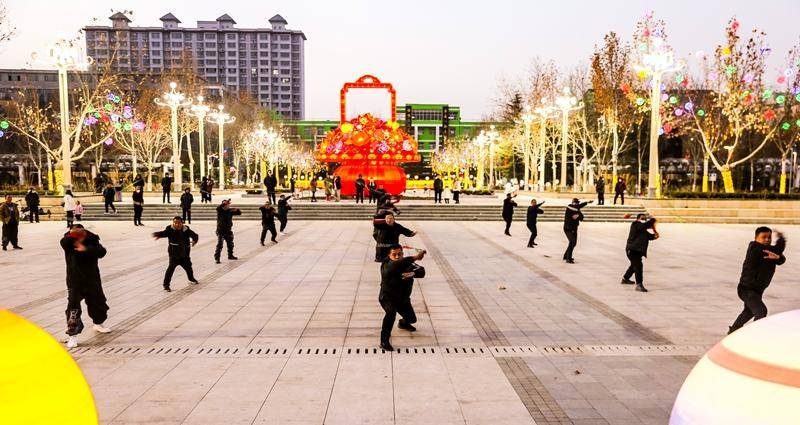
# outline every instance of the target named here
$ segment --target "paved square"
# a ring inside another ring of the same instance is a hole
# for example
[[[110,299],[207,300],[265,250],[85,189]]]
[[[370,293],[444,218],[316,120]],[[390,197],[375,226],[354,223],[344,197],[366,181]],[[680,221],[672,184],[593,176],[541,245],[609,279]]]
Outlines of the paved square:
[[[237,261],[213,264],[213,222],[199,222],[192,226],[202,237],[192,255],[199,286],[187,286],[182,270],[177,270],[170,293],[162,292],[161,283],[167,261],[165,241],[154,242],[149,234],[167,224],[150,222],[138,229],[125,222],[88,223],[110,252],[100,263],[113,333],[101,335],[87,329],[79,338],[80,346],[71,351],[91,384],[103,424],[522,424],[539,423],[609,424],[666,423],[677,389],[701,353],[720,339],[741,307],[734,291],[745,249],[755,226],[663,224],[645,265],[646,295],[618,283],[627,265],[623,250],[627,224],[586,223],[581,226],[575,266],[559,261],[566,243],[559,223],[540,223],[539,247],[528,250],[525,223],[514,223],[511,238],[502,235],[502,222],[402,222],[421,233],[406,243],[430,250],[424,262],[429,276],[417,282],[412,299],[419,317],[418,332],[393,331],[394,354],[376,349],[382,312],[377,302],[379,278],[369,222],[290,221],[288,234],[276,246],[259,246],[260,223],[242,220],[235,224]],[[24,251],[0,252],[1,305],[29,318],[61,340],[64,336],[65,285],[63,255],[58,244],[63,223],[22,224],[19,237]],[[794,244],[798,226],[776,226],[788,235],[787,264],[779,268],[765,298],[771,314],[795,308],[800,301],[795,285],[800,251]]]

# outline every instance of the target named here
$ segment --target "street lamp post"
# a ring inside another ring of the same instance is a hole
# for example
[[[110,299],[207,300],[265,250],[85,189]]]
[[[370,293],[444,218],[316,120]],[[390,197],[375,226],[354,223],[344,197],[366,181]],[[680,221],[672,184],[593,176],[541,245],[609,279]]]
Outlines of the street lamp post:
[[[547,99],[542,99],[542,105],[534,109],[534,113],[539,116],[540,121],[539,132],[539,159],[538,163],[539,181],[539,185],[538,183],[539,190],[544,190],[546,182],[545,176],[546,162],[546,127],[547,121],[553,111],[553,107],[549,103]]]
[[[530,147],[531,143],[531,134],[530,128],[535,117],[532,112],[529,104],[526,104],[524,113],[522,114],[522,118],[524,125],[524,141],[523,145],[524,155],[524,179],[526,183],[526,187],[530,185],[531,181],[531,151]]]
[[[579,105],[576,97],[572,96],[569,87],[564,87],[561,96],[556,96],[555,103],[561,111],[562,117],[562,127],[561,131],[562,135],[560,180],[560,187],[562,192],[567,191],[567,166],[568,136],[569,124],[568,126],[569,113],[574,110],[581,108],[582,104]]]
[[[172,157],[174,181],[177,187],[182,191],[182,174],[181,151],[179,146],[178,131],[178,108],[189,106],[192,102],[191,98],[186,98],[183,93],[176,91],[177,83],[171,82],[169,85],[170,91],[163,94],[161,98],[153,99],[157,105],[170,108],[171,116],[171,130],[173,145],[173,159]]]
[[[218,124],[218,141],[219,149],[218,153],[219,157],[219,190],[225,190],[224,155],[224,125],[235,122],[235,117],[232,116],[224,111],[224,105],[219,105],[217,111],[214,111],[208,114],[207,119],[209,122]]]
[[[60,113],[61,147],[62,154],[61,163],[61,175],[62,185],[60,189],[63,192],[72,188],[71,169],[71,149],[69,123],[69,112],[68,71],[75,69],[84,69],[93,63],[92,57],[81,58],[80,54],[73,41],[62,39],[56,42],[49,50],[44,62],[57,68],[58,74],[59,100]],[[38,55],[34,53],[31,58],[38,60]]]
[[[642,55],[642,64],[634,67],[639,72],[643,72],[651,76],[651,108],[650,133],[648,188],[648,197],[660,197],[659,157],[658,148],[659,131],[661,126],[660,112],[661,92],[661,80],[664,74],[678,70],[682,67],[675,61],[673,52],[665,46],[663,38],[652,37],[647,44],[647,52]]]
[[[187,114],[198,119],[198,130],[199,152],[200,172],[201,178],[206,176],[206,165],[207,161],[205,153],[204,128],[205,119],[210,110],[210,106],[203,104],[204,98],[203,96],[197,96],[196,100],[197,102],[190,107]]]
[[[487,135],[486,137],[486,131],[482,130],[479,134],[473,141],[473,142],[477,148],[478,155],[477,156],[477,165],[476,180],[475,185],[476,189],[482,189],[484,184],[484,147],[486,144]]]
[[[493,191],[496,185],[494,170],[494,156],[495,144],[498,138],[498,133],[495,129],[495,125],[491,125],[490,130],[486,132],[486,141],[489,147],[489,189]]]

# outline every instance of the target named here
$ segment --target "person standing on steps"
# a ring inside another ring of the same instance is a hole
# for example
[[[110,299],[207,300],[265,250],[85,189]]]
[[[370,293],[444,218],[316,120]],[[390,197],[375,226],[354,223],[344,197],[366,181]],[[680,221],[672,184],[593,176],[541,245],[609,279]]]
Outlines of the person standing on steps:
[[[141,221],[142,217],[144,200],[143,193],[143,189],[141,186],[137,186],[134,191],[132,195],[133,209],[134,213],[133,217],[134,225],[137,226],[143,226]]]
[[[208,182],[209,184],[207,177],[203,176],[200,183],[199,188],[201,196],[201,203],[205,203],[207,202],[208,188]]]
[[[373,220],[373,237],[376,242],[376,249],[375,262],[382,262],[388,257],[389,251],[389,247],[399,243],[400,234],[406,237],[413,237],[417,233],[397,223],[394,214],[388,211],[384,211],[377,214]]]
[[[310,183],[311,201],[309,202],[317,202],[316,195],[317,186],[318,182],[316,176],[312,176]]]
[[[116,195],[116,191],[112,184],[108,183],[103,191],[102,195],[104,200],[105,215],[109,215],[109,207],[113,212],[115,216],[117,213],[114,203]]]
[[[66,218],[67,226],[69,228],[74,224],[74,218],[75,200],[71,190],[66,190],[62,201],[62,205],[64,209]]]
[[[424,258],[426,251],[420,249],[416,255],[404,257],[402,245],[394,244],[389,247],[388,256],[381,265],[381,280],[379,298],[379,302],[385,313],[382,323],[380,337],[380,347],[386,351],[394,351],[390,341],[392,329],[398,313],[401,317],[397,327],[412,332],[417,331],[413,325],[417,320],[410,298],[413,288],[414,278],[425,278],[425,268],[414,263]]]
[[[281,235],[286,235],[285,230],[288,220],[288,211],[293,208],[288,204],[288,198],[285,197],[285,195],[281,195],[278,202],[277,217],[280,223],[280,230]]]
[[[622,177],[619,177],[617,182],[615,186],[615,190],[614,205],[616,205],[618,198],[621,198],[621,205],[624,205],[627,186]]]
[[[334,187],[334,194],[335,202],[340,202],[341,200],[341,193],[342,185],[341,178],[339,175],[335,175],[333,183]]]
[[[292,175],[290,178],[289,182],[290,184],[290,197],[294,198],[295,196],[295,192],[296,180],[295,175]]]
[[[433,184],[434,194],[434,198],[435,204],[440,204],[442,201],[442,193],[444,189],[443,181],[438,173],[435,177]]]
[[[40,197],[33,186],[31,186],[25,196],[26,205],[29,211],[29,222],[32,223],[34,222],[39,223],[40,222],[39,213]]]
[[[601,175],[597,181],[596,180],[595,187],[597,195],[597,205],[604,205],[605,182],[605,180]]]
[[[6,195],[5,200],[0,206],[0,220],[2,223],[2,250],[6,251],[9,243],[12,245],[13,249],[22,249],[18,243],[18,231],[20,220],[20,210],[18,205],[14,203],[11,195]]]
[[[196,245],[200,237],[187,226],[185,226],[182,218],[177,216],[172,219],[172,224],[168,226],[162,231],[153,233],[153,237],[157,240],[164,238],[168,238],[168,248],[169,264],[164,277],[163,287],[166,292],[171,292],[170,285],[175,269],[179,266],[185,270],[188,279],[190,283],[194,284],[198,283],[193,274],[193,270],[190,256],[192,247]]]
[[[187,223],[191,224],[191,209],[194,199],[192,194],[190,188],[186,187],[184,191],[180,198],[180,202],[182,211],[182,220]]]
[[[95,234],[84,229],[81,224],[76,224],[65,234],[60,243],[65,255],[66,265],[66,279],[68,299],[66,312],[67,326],[66,333],[69,337],[67,343],[68,348],[78,347],[77,336],[85,328],[81,318],[81,301],[85,301],[88,313],[94,324],[93,329],[99,333],[107,333],[112,331],[102,324],[107,320],[107,313],[109,309],[103,290],[98,264],[98,260],[106,255],[107,251],[100,243],[99,237]]]
[[[580,222],[584,220],[584,216],[581,209],[594,201],[580,202],[578,198],[573,198],[572,202],[566,207],[563,228],[568,241],[568,246],[562,259],[569,264],[574,264],[573,251],[577,243],[578,229]]]
[[[536,237],[538,236],[537,223],[538,215],[545,213],[541,208],[545,201],[537,204],[536,199],[531,199],[531,205],[527,209],[526,224],[531,234],[529,240],[527,247],[532,248],[537,245],[535,242]]]
[[[262,230],[260,240],[261,245],[264,246],[267,232],[271,233],[271,242],[277,243],[276,237],[277,233],[275,225],[275,216],[276,212],[270,200],[267,199],[264,205],[259,208],[262,218],[261,222],[262,224]]]
[[[626,245],[626,255],[630,262],[630,264],[621,281],[622,284],[635,284],[636,291],[643,292],[649,292],[643,285],[643,258],[647,257],[647,252],[650,240],[659,239],[659,234],[656,229],[656,218],[647,219],[646,214],[640,213],[631,224]],[[635,282],[630,280],[631,276],[635,276]]]
[[[453,188],[452,191],[454,204],[458,204],[460,203],[461,183],[460,179],[457,178],[453,184]]]
[[[374,196],[374,194],[377,189],[377,185],[375,181],[371,178],[370,177],[368,184],[367,183],[368,195],[368,200],[370,204],[375,200],[377,201],[377,200]]]
[[[162,203],[171,203],[170,194],[171,194],[173,179],[171,178],[169,173],[165,173],[165,174],[161,181],[162,193]]]
[[[273,174],[273,170],[268,170],[263,182],[267,190],[268,199],[273,203],[277,202],[276,201],[276,193],[275,195],[277,184],[277,178]]]
[[[776,231],[777,242],[772,246],[772,230],[768,227],[762,226],[755,229],[755,239],[749,243],[743,264],[739,282],[737,288],[737,295],[744,304],[744,308],[729,328],[728,334],[734,332],[745,325],[751,318],[755,321],[767,316],[767,308],[763,301],[763,293],[770,284],[775,272],[776,266],[784,264],[786,259],[783,253],[786,246],[786,240],[782,233]]]
[[[364,197],[363,193],[366,187],[366,183],[361,174],[359,174],[355,182],[355,203],[363,203]]]
[[[144,180],[141,175],[137,173],[132,183],[133,188],[141,187],[143,188],[145,184]]]
[[[510,230],[511,225],[513,219],[514,209],[517,205],[513,199],[516,195],[509,192],[503,202],[502,217],[506,224],[504,234],[511,237]]]
[[[223,240],[226,243],[228,256],[228,260],[237,260],[233,253],[234,247],[234,236],[232,228],[233,224],[233,216],[241,215],[241,211],[237,208],[231,208],[230,203],[230,199],[224,199],[217,208],[217,226],[216,230],[217,238],[217,243],[214,256],[215,262],[219,264],[223,244]]]
[[[74,215],[76,220],[80,223],[82,219],[82,215],[84,214],[84,208],[80,201],[81,200],[76,200],[75,203]]]

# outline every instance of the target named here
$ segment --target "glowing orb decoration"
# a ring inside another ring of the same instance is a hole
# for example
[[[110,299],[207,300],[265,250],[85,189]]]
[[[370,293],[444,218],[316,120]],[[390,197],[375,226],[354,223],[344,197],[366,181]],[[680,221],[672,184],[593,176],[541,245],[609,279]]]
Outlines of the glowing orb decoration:
[[[5,135],[5,131],[4,133],[1,129],[0,132],[0,138],[1,138]]]
[[[60,344],[46,332],[30,322],[6,310],[0,310],[0,339],[6,344],[0,355],[0,423],[7,425],[56,424],[99,424],[93,397],[88,385],[76,363]]]
[[[724,424],[728,425],[749,424],[797,424],[800,399],[800,357],[796,355],[800,349],[800,339],[796,338],[800,330],[800,309],[771,316],[748,325],[728,336],[711,349],[694,367],[683,384],[672,410],[670,425],[702,424]]]
[[[645,101],[645,99],[641,97],[640,97],[636,99],[636,103],[639,107],[640,106],[644,105]]]
[[[2,120],[4,121],[0,121],[0,129],[1,129],[5,130],[9,128],[10,125],[8,121]]]
[[[396,120],[395,93],[391,84],[383,83],[373,76],[366,75],[351,83],[347,83],[343,86],[340,100],[341,110],[341,123],[337,128],[329,132],[317,148],[316,159],[322,162],[337,163],[341,166],[333,173],[342,178],[342,194],[347,195],[355,194],[355,181],[360,173],[365,180],[371,176],[390,193],[396,195],[402,193],[405,189],[406,175],[397,164],[405,162],[420,162],[417,141],[402,130]],[[391,95],[391,119],[386,121],[369,113],[359,115],[349,120],[346,119],[346,93],[349,88],[371,88],[388,90]]]
[[[697,115],[701,117],[705,116],[706,112],[702,109],[699,109],[697,113]]]
[[[785,130],[789,130],[791,128],[791,124],[787,122],[784,122],[781,126],[782,129]]]

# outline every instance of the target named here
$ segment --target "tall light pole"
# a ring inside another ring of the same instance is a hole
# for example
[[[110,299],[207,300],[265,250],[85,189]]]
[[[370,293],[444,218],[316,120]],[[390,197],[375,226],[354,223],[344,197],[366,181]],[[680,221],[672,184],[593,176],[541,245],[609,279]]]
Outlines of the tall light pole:
[[[634,65],[636,71],[651,75],[651,108],[650,133],[648,188],[648,197],[654,198],[660,196],[659,156],[658,151],[658,141],[661,124],[660,113],[661,91],[661,81],[664,74],[678,70],[682,67],[674,60],[674,54],[665,44],[663,39],[656,37],[651,37],[648,41],[645,52],[641,59],[642,65]]]
[[[203,96],[197,96],[196,103],[191,106],[187,114],[198,119],[198,132],[199,146],[200,172],[201,178],[206,176],[206,167],[207,159],[205,153],[204,128],[205,120],[210,110],[210,106],[203,104],[204,98]]]
[[[178,131],[178,109],[182,107],[187,107],[192,103],[192,99],[186,97],[183,93],[176,91],[177,83],[171,82],[169,85],[170,91],[163,94],[161,98],[153,99],[157,105],[170,108],[171,114],[171,126],[173,146],[173,170],[174,180],[177,187],[182,191],[182,174],[181,151],[179,146]]]
[[[224,125],[235,122],[235,117],[232,116],[224,111],[224,105],[220,104],[217,110],[208,114],[207,119],[209,122],[218,124],[218,138],[219,152],[218,150],[219,158],[218,157],[219,164],[219,190],[225,190],[224,153]]]
[[[484,184],[484,147],[488,143],[486,142],[487,138],[485,130],[481,130],[481,132],[473,139],[473,143],[477,148],[478,153],[477,158],[476,186],[476,189],[482,189]]]
[[[554,110],[554,108],[549,103],[547,99],[542,99],[541,106],[534,109],[534,113],[538,116],[540,121],[539,132],[539,162],[538,166],[539,178],[539,189],[544,190],[545,183],[546,155],[546,127],[547,121]]]
[[[93,59],[89,57],[82,58],[79,49],[77,49],[74,41],[61,39],[49,48],[47,55],[43,60],[46,64],[56,67],[58,72],[59,101],[60,111],[61,149],[62,153],[61,164],[61,174],[62,186],[58,189],[62,192],[72,188],[71,169],[71,149],[69,124],[68,71],[76,69],[84,69],[93,63]],[[40,59],[35,52],[32,57],[35,61]]]
[[[530,185],[531,181],[530,169],[531,157],[531,151],[530,147],[531,143],[531,126],[535,117],[532,112],[529,104],[526,104],[522,118],[523,123],[525,127],[524,130],[524,141],[523,145],[524,153],[524,179],[526,183],[526,187]]]
[[[560,185],[561,191],[564,192],[567,190],[567,154],[568,136],[569,124],[568,126],[569,113],[574,110],[581,108],[582,104],[578,106],[577,98],[571,95],[570,89],[568,87],[564,87],[561,95],[555,98],[555,103],[561,111],[562,117],[562,128],[561,135],[562,139],[561,154]]]
[[[494,190],[496,185],[494,171],[494,156],[495,144],[499,136],[497,131],[495,130],[495,126],[491,124],[490,130],[485,133],[486,137],[486,141],[489,147],[489,171],[490,175],[489,180],[489,186],[490,190]]]

